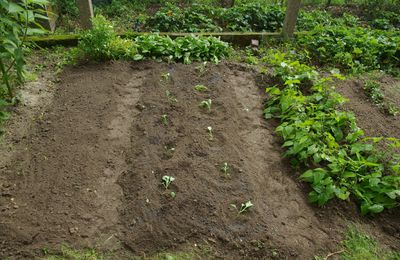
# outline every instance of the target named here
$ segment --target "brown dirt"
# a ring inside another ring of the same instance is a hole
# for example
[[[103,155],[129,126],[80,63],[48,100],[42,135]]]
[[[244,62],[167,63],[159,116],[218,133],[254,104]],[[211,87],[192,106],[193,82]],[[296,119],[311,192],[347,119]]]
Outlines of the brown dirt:
[[[21,124],[10,123],[8,131],[16,136],[8,135],[0,152],[0,258],[31,259],[42,254],[42,249],[57,250],[63,242],[78,248],[91,247],[101,251],[112,251],[115,258],[150,255],[162,250],[178,250],[188,245],[206,245],[213,248],[213,258],[219,256],[228,259],[259,258],[272,256],[273,251],[278,253],[277,258],[309,259],[318,254],[323,255],[336,250],[343,230],[350,221],[358,221],[386,246],[400,248],[400,232],[396,213],[387,213],[387,220],[360,218],[354,205],[332,203],[323,209],[310,205],[307,200],[307,188],[298,182],[293,171],[281,157],[278,138],[274,134],[274,123],[262,119],[263,92],[258,86],[258,73],[241,66],[232,64],[209,65],[207,72],[202,76],[195,70],[196,65],[164,64],[152,62],[130,63],[91,64],[66,69],[50,103],[24,130],[18,128]],[[239,215],[228,206],[233,203],[239,204],[250,199],[254,205],[247,214]],[[161,185],[162,175],[169,175],[177,178],[168,192]],[[199,102],[210,97],[213,102],[211,113],[200,109]],[[219,169],[223,162],[228,162],[232,169],[231,178],[225,178]],[[209,91],[202,93],[194,91],[193,86],[203,84],[209,87]],[[212,125],[215,139],[209,141],[206,129]],[[176,103],[169,101],[166,96],[167,89],[178,99]],[[161,73],[171,73],[170,81],[161,82]],[[161,117],[164,113],[170,118],[168,126],[162,124]],[[164,146],[176,148],[174,152],[167,152]],[[175,199],[170,196],[170,191],[176,192]]]
[[[365,78],[355,78],[341,82],[337,86],[337,90],[345,97],[349,99],[349,102],[345,103],[344,108],[355,113],[358,125],[365,131],[366,135],[371,136],[380,137],[378,136],[400,138],[400,115],[394,116],[390,115],[371,101],[366,94],[364,87]],[[393,78],[387,75],[380,75],[377,79],[385,96],[385,102],[392,102],[400,109],[400,81]]]

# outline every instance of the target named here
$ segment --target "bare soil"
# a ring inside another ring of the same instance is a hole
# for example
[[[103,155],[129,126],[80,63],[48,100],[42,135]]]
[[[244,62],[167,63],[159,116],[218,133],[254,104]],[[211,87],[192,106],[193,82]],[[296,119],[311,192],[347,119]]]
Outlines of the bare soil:
[[[345,97],[349,99],[349,102],[345,103],[344,109],[355,113],[358,125],[365,131],[367,136],[381,137],[379,136],[400,138],[400,115],[395,115],[397,116],[390,115],[381,108],[374,104],[367,95],[364,89],[364,78],[355,78],[340,82],[337,86],[337,90]],[[384,101],[393,103],[396,107],[400,109],[400,81],[388,75],[382,75],[375,79],[379,82],[381,89],[385,96]]]
[[[399,211],[390,211],[382,217],[374,219],[360,217],[355,204],[333,202],[323,209],[310,205],[307,199],[308,189],[296,179],[297,174],[281,156],[280,139],[274,134],[275,122],[262,119],[264,78],[254,71],[240,65],[227,63],[210,65],[203,75],[196,69],[196,65],[168,64],[152,62],[129,63],[113,62],[101,64],[88,64],[66,69],[44,105],[36,107],[31,118],[23,117],[27,109],[21,108],[20,117],[10,120],[0,153],[0,258],[17,259],[31,259],[42,256],[44,248],[53,252],[58,250],[63,243],[79,248],[91,247],[101,252],[112,252],[113,259],[154,254],[164,250],[179,250],[191,245],[212,247],[212,258],[241,259],[273,257],[280,259],[309,259],[316,255],[325,255],[336,250],[344,229],[352,221],[358,222],[383,244],[392,248],[400,248]],[[250,199],[255,206],[241,216],[228,205],[244,203]],[[162,187],[161,179],[164,174],[177,178],[168,190]],[[210,112],[199,107],[200,101],[212,98],[212,108]],[[227,178],[219,169],[225,161],[231,168],[231,175]],[[201,83],[210,89],[205,92],[196,92],[193,87]],[[213,140],[208,139],[207,126],[213,128]],[[176,98],[177,103],[166,97],[167,90]],[[168,115],[168,125],[162,124],[162,114]],[[170,73],[170,80],[162,80],[161,74]],[[170,194],[171,190],[177,194],[174,199]]]

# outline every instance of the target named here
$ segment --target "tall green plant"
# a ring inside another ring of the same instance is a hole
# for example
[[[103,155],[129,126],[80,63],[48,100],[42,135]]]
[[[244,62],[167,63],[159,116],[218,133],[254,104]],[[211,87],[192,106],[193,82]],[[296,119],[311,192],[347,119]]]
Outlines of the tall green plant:
[[[0,0],[0,57],[1,87],[2,91],[0,98],[6,96],[10,99],[13,99],[15,95],[14,90],[14,86],[24,80],[24,66],[25,64],[23,46],[26,36],[38,33],[43,33],[45,29],[38,23],[38,19],[48,19],[43,15],[45,12],[44,8],[47,1],[45,0],[23,0],[18,4],[8,0]]]

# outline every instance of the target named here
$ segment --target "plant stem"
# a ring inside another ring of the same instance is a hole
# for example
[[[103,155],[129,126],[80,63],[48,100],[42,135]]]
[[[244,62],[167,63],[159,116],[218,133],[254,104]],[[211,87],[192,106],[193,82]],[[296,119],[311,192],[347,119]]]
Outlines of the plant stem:
[[[8,93],[8,96],[12,99],[14,97],[12,88],[10,84],[9,79],[8,72],[6,70],[2,59],[0,59],[0,69],[3,75],[2,76],[3,80],[6,85]]]

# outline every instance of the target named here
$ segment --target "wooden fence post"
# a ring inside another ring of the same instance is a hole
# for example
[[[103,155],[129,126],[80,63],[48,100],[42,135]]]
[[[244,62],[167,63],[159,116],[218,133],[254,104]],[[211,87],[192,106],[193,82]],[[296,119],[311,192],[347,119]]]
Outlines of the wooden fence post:
[[[93,11],[92,0],[76,0],[79,11],[80,23],[83,29],[90,29],[92,25],[91,23],[91,19],[93,16]]]
[[[301,4],[301,0],[288,0],[287,8],[283,26],[283,38],[286,40],[293,38],[298,15]]]

